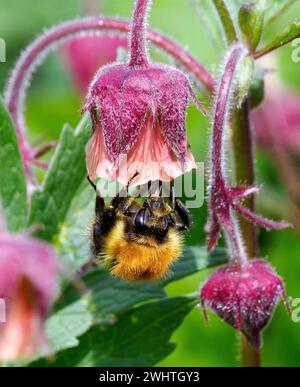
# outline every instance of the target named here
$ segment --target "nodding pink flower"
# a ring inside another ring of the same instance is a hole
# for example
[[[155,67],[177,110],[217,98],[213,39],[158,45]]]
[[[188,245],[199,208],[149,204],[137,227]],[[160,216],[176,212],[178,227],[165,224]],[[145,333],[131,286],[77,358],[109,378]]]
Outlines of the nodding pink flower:
[[[142,184],[152,180],[169,181],[186,172],[196,167],[194,159],[189,149],[186,133],[185,122],[187,106],[190,96],[202,110],[193,92],[188,79],[183,73],[172,66],[149,61],[145,43],[145,19],[147,14],[148,0],[137,0],[133,16],[131,36],[130,58],[128,63],[109,65],[99,70],[91,85],[83,112],[89,111],[92,117],[93,131],[91,138],[87,146],[87,170],[90,178],[107,177],[126,184],[130,181],[134,184]]]
[[[0,361],[14,360],[33,357],[38,351],[46,348],[47,343],[44,331],[44,323],[56,293],[57,277],[59,266],[57,261],[50,247],[45,244],[24,235],[12,235],[4,233],[0,235],[0,298],[4,301],[6,309],[5,311],[6,321],[0,321]]]
[[[286,299],[283,281],[275,272],[273,268],[265,261],[261,259],[256,259],[249,262],[245,268],[237,264],[224,268],[218,270],[212,274],[202,287],[200,297],[203,309],[206,317],[206,306],[216,313],[219,317],[239,331],[243,332],[253,346],[260,347],[260,333],[270,320],[272,313],[280,299]]]
[[[300,153],[300,95],[283,88],[277,88],[267,87],[265,93],[265,98],[263,104],[252,113],[252,118],[253,124],[258,141],[263,148],[272,152],[279,145],[282,149],[292,153]]]
[[[119,48],[128,49],[128,42],[126,37],[106,33],[98,36],[84,36],[73,39],[65,44],[64,49],[67,65],[71,72],[72,77],[81,94],[86,93],[86,91],[95,74],[99,68],[109,63],[116,61]]]
[[[85,109],[91,112],[93,123],[93,133],[87,147],[87,167],[89,176],[92,180],[98,177],[108,177],[115,178],[125,184],[138,172],[134,182],[141,184],[154,180],[168,181],[196,167],[187,139],[185,125],[186,110],[191,90],[188,80],[184,74],[170,66],[159,64],[152,64],[145,68],[132,68],[125,64],[118,64],[101,69],[92,85]],[[125,155],[127,163],[122,167]]]

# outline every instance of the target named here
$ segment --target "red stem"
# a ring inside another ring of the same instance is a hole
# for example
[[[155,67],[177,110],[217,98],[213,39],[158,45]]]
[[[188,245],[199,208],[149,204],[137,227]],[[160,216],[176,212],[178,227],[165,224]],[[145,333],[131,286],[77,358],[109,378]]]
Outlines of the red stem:
[[[227,122],[229,106],[230,104],[232,84],[238,62],[244,50],[240,46],[236,46],[231,52],[225,66],[218,90],[214,112],[212,142],[211,169],[211,184],[214,184],[218,180],[223,180],[224,173],[223,169],[224,165],[224,144],[223,137],[225,134],[225,127]]]
[[[213,122],[211,151],[210,172],[209,199],[211,215],[215,222],[220,222],[224,230],[227,237],[228,248],[232,259],[236,259],[240,262],[241,266],[246,266],[247,262],[247,255],[245,251],[239,230],[236,218],[231,210],[231,204],[228,197],[226,182],[224,151],[226,129],[226,125],[228,121],[230,108],[230,103],[233,96],[234,87],[233,83],[238,64],[244,52],[243,48],[237,45],[232,48],[227,59],[221,78],[216,98]]]

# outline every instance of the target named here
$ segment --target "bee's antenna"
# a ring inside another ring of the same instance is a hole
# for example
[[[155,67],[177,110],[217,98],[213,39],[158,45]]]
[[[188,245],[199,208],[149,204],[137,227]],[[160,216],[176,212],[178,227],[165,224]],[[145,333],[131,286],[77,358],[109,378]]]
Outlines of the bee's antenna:
[[[158,185],[159,183],[159,196],[162,197],[163,191],[163,183],[160,179]]]
[[[137,170],[134,174],[129,180],[126,187],[127,191],[128,191],[130,185],[133,181],[139,174],[139,173]]]
[[[90,184],[97,194],[97,187],[94,183],[87,174],[87,179]]]

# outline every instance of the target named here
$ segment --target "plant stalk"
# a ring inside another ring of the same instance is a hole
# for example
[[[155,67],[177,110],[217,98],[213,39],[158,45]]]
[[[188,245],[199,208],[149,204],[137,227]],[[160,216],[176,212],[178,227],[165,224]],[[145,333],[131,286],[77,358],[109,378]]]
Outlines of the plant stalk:
[[[247,339],[242,333],[241,335],[241,363],[243,367],[260,367],[260,350],[252,346]]]
[[[133,12],[132,21],[131,31],[130,48],[130,57],[129,66],[133,67],[138,66],[148,66],[149,62],[146,44],[146,31],[147,13],[147,9],[149,5],[149,0],[136,0],[135,7]]]
[[[236,183],[241,185],[245,184],[251,186],[254,184],[254,165],[252,137],[250,121],[250,105],[249,100],[247,97],[240,108],[236,108],[233,115],[232,130],[232,142],[234,158],[234,164]],[[257,239],[254,224],[239,216],[239,222],[240,228],[247,253],[250,258],[256,257],[257,249]],[[260,350],[255,348],[250,344],[245,336],[241,333],[241,364],[245,367],[260,367]],[[253,212],[255,209],[255,204],[254,195],[248,196],[250,197],[245,198],[243,204]]]

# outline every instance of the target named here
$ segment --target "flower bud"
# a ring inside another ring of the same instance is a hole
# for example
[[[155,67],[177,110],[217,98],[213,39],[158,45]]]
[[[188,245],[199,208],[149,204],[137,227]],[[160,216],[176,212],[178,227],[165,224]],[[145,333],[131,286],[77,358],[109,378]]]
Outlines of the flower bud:
[[[14,360],[31,357],[46,346],[46,340],[44,330],[44,323],[56,292],[57,280],[59,265],[52,251],[46,244],[23,235],[10,235],[5,233],[0,235],[0,298],[4,301],[6,309],[6,321],[0,323],[0,360]]]
[[[222,319],[236,329],[242,331],[253,346],[260,347],[260,333],[267,324],[270,319],[274,309],[281,298],[285,299],[285,292],[282,279],[276,274],[274,270],[266,261],[260,259],[256,259],[249,262],[246,268],[236,264],[225,268],[221,268],[212,274],[202,287],[200,296],[201,304],[204,309],[208,307],[212,310]]]

